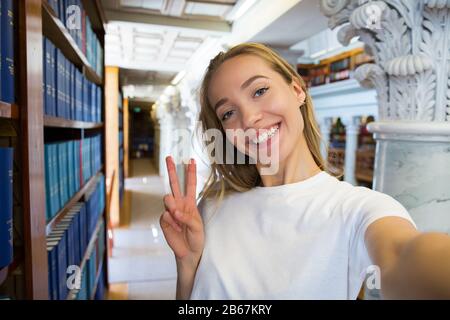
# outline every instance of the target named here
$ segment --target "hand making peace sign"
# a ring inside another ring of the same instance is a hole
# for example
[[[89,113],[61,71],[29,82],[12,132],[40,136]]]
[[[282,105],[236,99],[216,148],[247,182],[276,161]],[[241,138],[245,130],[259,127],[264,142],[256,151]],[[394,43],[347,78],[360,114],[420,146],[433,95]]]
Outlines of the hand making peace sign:
[[[181,193],[174,163],[172,157],[168,156],[166,162],[172,194],[166,194],[164,197],[164,203],[166,211],[161,215],[160,224],[167,242],[173,251],[178,261],[185,262],[195,268],[198,264],[204,248],[204,232],[202,220],[196,202],[196,166],[195,161],[191,159],[187,169],[185,188],[185,196]]]

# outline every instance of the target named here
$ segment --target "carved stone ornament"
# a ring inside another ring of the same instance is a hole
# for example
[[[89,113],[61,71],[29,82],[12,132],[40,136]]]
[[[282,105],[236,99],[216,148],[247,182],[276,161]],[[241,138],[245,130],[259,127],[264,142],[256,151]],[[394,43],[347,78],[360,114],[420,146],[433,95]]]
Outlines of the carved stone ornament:
[[[380,121],[387,120],[435,121],[437,122],[450,121],[450,0],[386,0],[382,1],[354,0],[321,0],[321,10],[329,19],[329,28],[344,26],[338,33],[338,40],[345,46],[356,36],[365,43],[366,51],[374,57],[375,63],[362,65],[355,72],[357,80],[365,87],[375,87],[378,96]]]

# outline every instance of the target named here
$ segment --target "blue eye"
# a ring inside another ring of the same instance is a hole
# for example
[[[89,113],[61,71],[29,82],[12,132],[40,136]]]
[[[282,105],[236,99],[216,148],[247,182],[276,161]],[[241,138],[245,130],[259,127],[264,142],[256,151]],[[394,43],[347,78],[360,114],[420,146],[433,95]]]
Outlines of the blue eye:
[[[228,119],[232,114],[233,111],[227,111],[229,112],[225,112],[222,117],[221,120],[224,121]]]
[[[256,89],[254,96],[258,97],[263,95],[269,88],[267,87],[263,87],[265,88],[261,88],[257,90]]]

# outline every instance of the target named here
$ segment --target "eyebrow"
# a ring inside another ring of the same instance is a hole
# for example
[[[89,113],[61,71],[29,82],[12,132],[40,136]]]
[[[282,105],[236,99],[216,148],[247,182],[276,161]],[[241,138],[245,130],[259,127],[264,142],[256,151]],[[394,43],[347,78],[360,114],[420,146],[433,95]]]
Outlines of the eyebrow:
[[[248,79],[241,85],[240,90],[243,90],[247,88],[251,83],[257,79],[262,78],[268,79],[268,77],[261,75],[256,75],[254,76],[253,76]],[[228,98],[222,98],[215,104],[214,109],[215,111],[222,105],[228,101]]]

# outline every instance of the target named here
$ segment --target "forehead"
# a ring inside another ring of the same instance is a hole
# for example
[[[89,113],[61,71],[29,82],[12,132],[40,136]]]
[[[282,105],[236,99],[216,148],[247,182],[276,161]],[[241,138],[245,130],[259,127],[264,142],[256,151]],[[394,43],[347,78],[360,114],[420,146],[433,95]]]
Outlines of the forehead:
[[[246,54],[237,56],[225,61],[214,73],[211,79],[208,92],[210,99],[219,98],[218,95],[223,95],[225,89],[239,89],[240,85],[249,78],[255,75],[262,75],[272,79],[276,77],[277,73],[269,66],[267,62],[258,56]]]

